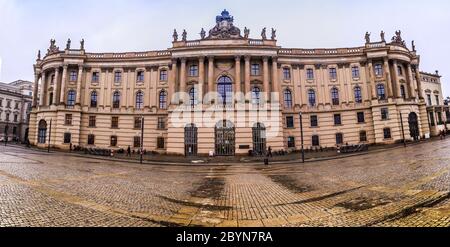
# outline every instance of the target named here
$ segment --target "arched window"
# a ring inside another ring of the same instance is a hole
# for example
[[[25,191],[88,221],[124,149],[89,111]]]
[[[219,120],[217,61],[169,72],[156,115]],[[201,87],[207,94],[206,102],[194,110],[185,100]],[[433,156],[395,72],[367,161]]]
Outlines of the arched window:
[[[310,106],[315,106],[316,104],[316,95],[314,90],[312,89],[311,88],[308,92],[308,101]]]
[[[38,143],[43,144],[47,143],[46,142],[46,138],[47,124],[45,120],[40,120],[39,124],[38,125]]]
[[[232,104],[232,100],[233,92],[232,81],[230,77],[226,76],[223,76],[219,78],[217,88],[218,89],[217,92],[219,93],[220,97],[219,102],[224,105],[228,105]]]
[[[91,92],[90,103],[90,107],[96,108],[97,106],[97,102],[98,96],[96,91],[92,91],[94,92]]]
[[[68,93],[67,102],[67,106],[73,106],[75,105],[76,93],[74,90],[69,90]]]
[[[159,108],[162,109],[167,109],[167,92],[164,90],[162,90],[159,95]]]
[[[360,87],[358,86],[357,85],[354,89],[354,95],[356,104],[357,103],[362,103],[362,91]]]
[[[378,99],[380,100],[384,100],[386,98],[385,95],[385,88],[383,84],[378,84],[377,87],[377,91]]]
[[[288,89],[287,88],[284,92],[284,104],[285,108],[290,108],[288,109],[292,108],[292,94],[290,90]]]
[[[191,107],[195,107],[198,103],[197,90],[195,87],[192,87],[189,91],[189,102]]]
[[[335,105],[339,105],[339,92],[337,88],[332,88],[331,90],[332,104]]]
[[[406,92],[405,87],[406,86],[402,85],[400,87],[400,93],[402,98],[405,99],[406,99]]]
[[[136,94],[136,109],[142,109],[144,106],[144,95],[142,91],[138,91]]]
[[[116,109],[120,108],[120,92],[116,91],[115,91],[113,95],[113,108]]]
[[[252,90],[252,104],[254,105],[258,105],[260,104],[261,96],[260,91],[261,91],[259,87],[253,87]]]

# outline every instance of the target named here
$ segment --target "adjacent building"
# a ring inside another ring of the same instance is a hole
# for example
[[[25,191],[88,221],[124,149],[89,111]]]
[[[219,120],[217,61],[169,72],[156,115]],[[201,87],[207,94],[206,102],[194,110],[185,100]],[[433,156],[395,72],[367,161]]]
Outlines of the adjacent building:
[[[25,142],[28,138],[28,128],[31,109],[33,86],[33,82],[20,80],[9,83],[0,83],[0,140],[4,141],[7,139],[8,141]]]
[[[276,31],[263,28],[258,39],[250,38],[250,29],[241,30],[234,25],[234,18],[225,10],[216,19],[216,24],[208,33],[202,28],[198,39],[190,40],[185,30],[180,35],[174,30],[172,47],[167,50],[117,53],[92,53],[85,51],[83,39],[79,48],[73,48],[70,39],[64,50],[60,50],[53,39],[43,59],[39,54],[35,66],[35,78],[34,95],[38,95],[38,85],[40,85],[40,99],[34,98],[30,130],[30,141],[37,146],[47,146],[50,134],[50,145],[59,148],[69,148],[70,144],[86,147],[125,148],[129,146],[164,153],[186,155],[237,155],[262,152],[270,146],[274,150],[300,149],[301,145],[300,114],[302,119],[305,147],[334,147],[348,143],[385,144],[403,140],[403,132],[407,140],[416,140],[437,134],[448,118],[448,108],[443,106],[443,98],[438,75],[419,72],[420,58],[414,46],[409,49],[398,30],[389,42],[385,40],[385,33],[381,32],[379,40],[373,41],[367,32],[363,46],[346,48],[320,49],[283,48],[277,44]]]

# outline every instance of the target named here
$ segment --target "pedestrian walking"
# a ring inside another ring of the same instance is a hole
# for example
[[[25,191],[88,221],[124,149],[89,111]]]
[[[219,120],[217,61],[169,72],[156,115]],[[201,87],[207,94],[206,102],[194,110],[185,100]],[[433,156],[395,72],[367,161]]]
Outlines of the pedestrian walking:
[[[273,157],[272,150],[271,146],[269,146],[268,151],[268,155],[266,156],[270,157]]]
[[[130,157],[131,157],[131,148],[132,147],[128,146],[127,151],[127,156]]]

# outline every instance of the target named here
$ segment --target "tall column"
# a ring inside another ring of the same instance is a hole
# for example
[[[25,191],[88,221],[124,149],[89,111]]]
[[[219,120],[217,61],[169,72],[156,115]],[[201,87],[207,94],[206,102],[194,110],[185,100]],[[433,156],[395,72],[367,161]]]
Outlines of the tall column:
[[[378,98],[376,90],[375,80],[375,76],[374,73],[372,60],[369,60],[368,64],[369,70],[370,88],[371,88],[372,96],[372,100],[376,99]]]
[[[46,72],[44,72],[46,71],[42,72],[41,83],[40,101],[39,105],[42,106],[44,105],[45,99],[45,97],[46,83],[47,85],[46,80]]]
[[[64,65],[63,68],[63,72],[61,85],[60,98],[60,102],[61,104],[65,104],[65,86],[67,77],[67,73],[68,65]]]
[[[399,98],[403,97],[401,96],[400,83],[398,77],[398,64],[396,60],[394,60],[393,63],[393,68],[394,73],[393,76],[395,88],[396,88],[395,97]]]
[[[384,68],[386,80],[386,84],[388,93],[388,98],[392,98],[393,97],[392,82],[390,72],[389,62],[387,57],[385,58],[384,59]]]
[[[38,97],[39,81],[39,77],[40,77],[39,73],[35,72],[35,78],[33,92],[33,97],[32,106],[35,107],[37,106],[38,100],[37,102]]]
[[[214,88],[214,57],[212,56],[208,56],[208,92],[211,93],[217,91]]]
[[[59,79],[58,81],[59,75],[59,67],[56,67],[55,70],[55,78],[53,92],[53,105],[58,105],[57,99],[57,95],[59,87],[58,84],[59,86]]]
[[[249,56],[245,56],[245,91],[246,95],[247,93],[248,95],[251,90],[250,74],[250,63],[251,57]]]
[[[264,92],[267,98],[266,100],[269,100],[270,89],[269,86],[269,72],[268,61],[268,57],[263,57],[263,82]]]
[[[281,105],[282,106],[283,106],[284,100],[282,100],[283,95],[279,81],[278,74],[278,66],[277,59],[276,57],[272,57],[272,92],[278,94],[278,99]],[[272,101],[274,100],[273,98]]]
[[[236,71],[235,80],[235,91],[236,93],[240,93],[241,91],[241,56],[236,56],[235,59],[235,73]]]
[[[416,65],[415,68],[415,74],[417,86],[418,91],[419,99],[424,99],[423,94],[421,82],[420,72],[419,69],[419,65]]]
[[[198,90],[198,94],[197,92],[199,102],[202,102],[203,100],[203,95],[205,79],[205,70],[204,61],[204,57],[200,57],[199,60],[199,79]]]
[[[76,99],[76,103],[77,105],[81,105],[81,86],[82,82],[83,70],[84,69],[83,65],[79,65],[79,69],[77,79],[77,86]]]
[[[413,80],[411,64],[409,62],[407,65],[408,82],[409,86],[408,86],[410,90],[410,98],[416,99],[416,91],[414,85],[414,80]]]
[[[176,89],[177,73],[177,61],[175,58],[173,61],[172,59],[172,63],[170,66],[169,82],[168,83],[169,88],[168,97],[170,103],[171,101],[171,104],[174,104],[176,99],[174,97]],[[159,95],[156,96],[159,97]]]
[[[186,58],[182,58],[181,60],[180,75],[180,89],[179,87],[180,93],[185,93],[186,91]]]

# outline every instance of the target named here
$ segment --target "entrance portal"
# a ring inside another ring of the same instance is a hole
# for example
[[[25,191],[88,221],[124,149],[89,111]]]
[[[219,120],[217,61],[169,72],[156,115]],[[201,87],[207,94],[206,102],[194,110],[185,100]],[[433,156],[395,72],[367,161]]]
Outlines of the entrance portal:
[[[217,123],[215,129],[215,154],[218,156],[233,156],[235,153],[235,129],[234,125],[230,121],[224,120]]]
[[[254,155],[264,155],[266,151],[266,129],[264,125],[260,123],[256,123],[252,130],[253,142],[253,149]]]
[[[416,141],[419,140],[420,133],[419,131],[418,118],[416,113],[412,112],[409,115],[408,120],[410,132],[410,136]]]
[[[198,153],[198,128],[194,125],[196,124],[190,124],[185,127],[185,152],[185,156],[196,156]]]

